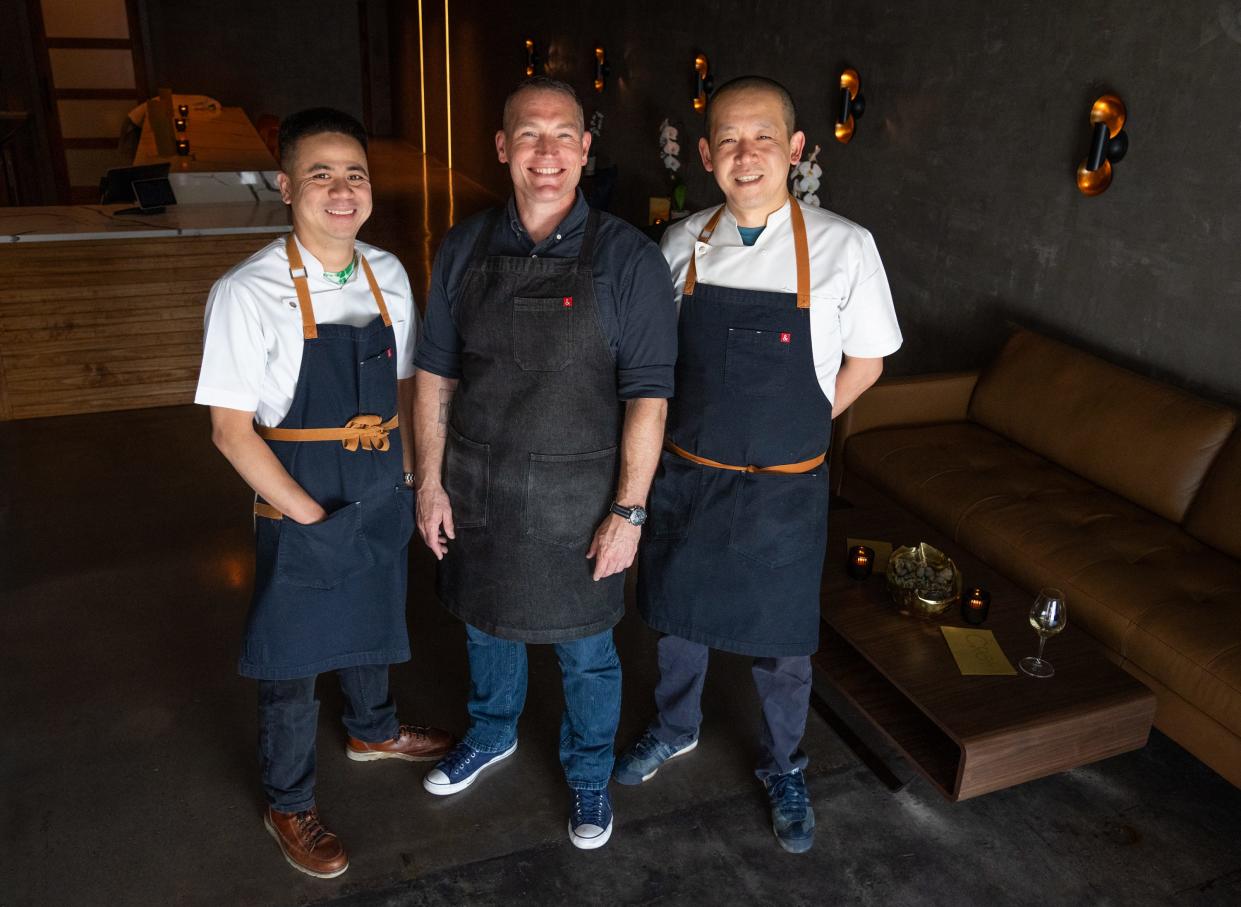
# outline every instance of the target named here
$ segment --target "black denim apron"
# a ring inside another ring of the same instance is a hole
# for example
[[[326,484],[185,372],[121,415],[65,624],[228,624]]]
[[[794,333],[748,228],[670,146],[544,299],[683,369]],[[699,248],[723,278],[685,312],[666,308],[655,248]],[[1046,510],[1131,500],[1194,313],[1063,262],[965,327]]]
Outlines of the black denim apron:
[[[305,338],[296,391],[289,411],[276,429],[255,426],[293,479],[329,513],[326,521],[302,526],[260,500],[255,505],[256,564],[255,585],[239,665],[242,676],[271,680],[300,678],[344,667],[402,662],[410,658],[405,616],[408,543],[413,530],[412,492],[404,486],[401,438],[394,419],[397,409],[395,337],[381,292],[364,258],[362,268],[381,314],[361,329],[339,324],[316,324],[300,256],[290,234],[286,247],[302,314]]]
[[[819,384],[812,357],[809,310],[809,266],[802,215],[794,199],[791,215],[798,254],[798,293],[762,292],[696,284],[692,266],[681,301],[675,395],[669,411],[666,448],[653,484],[639,557],[638,600],[641,613],[652,628],[729,652],[770,657],[813,654],[819,646],[819,592],[827,532],[828,478],[824,459],[831,433],[831,406]],[[706,243],[720,216],[718,211],[698,239]]]
[[[460,619],[492,635],[525,642],[550,643],[582,638],[615,626],[623,613],[623,574],[592,581],[593,562],[585,557],[592,536],[608,511],[615,489],[621,421],[615,360],[601,330],[592,277],[592,255],[599,214],[591,210],[577,259],[487,256],[489,239],[502,224],[503,210],[495,210],[480,234],[455,309],[456,326],[462,339],[462,374],[453,398],[442,478],[452,507],[456,536],[440,564],[438,590],[445,607]]]

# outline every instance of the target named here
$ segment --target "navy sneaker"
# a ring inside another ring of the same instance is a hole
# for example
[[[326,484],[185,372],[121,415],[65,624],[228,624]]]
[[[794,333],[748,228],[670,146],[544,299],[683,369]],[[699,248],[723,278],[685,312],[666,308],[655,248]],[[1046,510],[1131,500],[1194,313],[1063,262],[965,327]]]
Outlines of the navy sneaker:
[[[471,785],[483,769],[512,755],[517,749],[516,742],[506,750],[498,752],[482,752],[463,741],[455,746],[423,779],[424,790],[436,795],[449,795],[462,790]]]
[[[593,849],[603,846],[610,838],[613,827],[613,816],[609,793],[606,789],[600,790],[583,790],[573,789],[574,803],[568,826],[569,836],[573,845],[580,849]]]
[[[804,853],[813,846],[815,819],[809,801],[804,776],[800,769],[788,773],[770,776],[764,782],[770,802],[774,834],[782,847],[790,853]]]
[[[617,759],[614,771],[614,777],[617,782],[627,785],[636,785],[651,779],[666,761],[693,751],[698,745],[698,738],[679,747],[661,742],[648,730]]]

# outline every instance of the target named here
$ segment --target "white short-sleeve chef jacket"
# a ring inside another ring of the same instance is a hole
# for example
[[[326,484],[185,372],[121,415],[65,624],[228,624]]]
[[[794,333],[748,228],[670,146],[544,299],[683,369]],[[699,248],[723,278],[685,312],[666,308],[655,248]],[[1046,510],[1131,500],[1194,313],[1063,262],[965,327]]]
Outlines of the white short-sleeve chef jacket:
[[[871,234],[851,221],[823,209],[803,205],[810,262],[810,320],[811,348],[817,376],[827,400],[834,401],[836,379],[843,355],[862,358],[879,358],[895,352],[903,342],[886,276]],[[691,255],[696,253],[697,283],[740,289],[796,293],[796,262],[790,210],[791,201],[769,216],[766,227],[753,246],[744,246],[735,217],[726,208],[707,244],[696,239],[716,210],[713,206],[669,227],[660,245],[672,271],[678,307]]]
[[[255,412],[258,424],[271,427],[282,422],[292,403],[300,370],[304,340],[301,317],[285,246],[285,237],[280,237],[225,274],[214,284],[206,304],[204,350],[195,403]],[[386,302],[394,331],[397,378],[408,378],[414,375],[413,359],[417,336],[417,314],[407,274],[396,256],[359,241],[357,248],[370,265]],[[304,263],[317,323],[364,326],[380,314],[360,264],[344,287],[324,279],[322,264],[298,241],[298,247]]]

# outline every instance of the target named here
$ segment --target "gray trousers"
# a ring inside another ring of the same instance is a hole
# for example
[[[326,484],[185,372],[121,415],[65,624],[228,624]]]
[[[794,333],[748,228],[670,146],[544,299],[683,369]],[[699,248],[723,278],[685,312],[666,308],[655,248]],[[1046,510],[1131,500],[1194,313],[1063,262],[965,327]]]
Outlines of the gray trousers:
[[[806,726],[812,675],[810,656],[755,657],[752,672],[759,698],[762,720],[760,739],[761,751],[755,773],[760,780],[806,767],[809,760],[800,747]],[[650,729],[657,740],[670,745],[680,746],[697,739],[702,718],[701,696],[708,666],[709,647],[672,635],[664,635],[658,643],[658,661],[660,676],[655,692],[657,715]]]

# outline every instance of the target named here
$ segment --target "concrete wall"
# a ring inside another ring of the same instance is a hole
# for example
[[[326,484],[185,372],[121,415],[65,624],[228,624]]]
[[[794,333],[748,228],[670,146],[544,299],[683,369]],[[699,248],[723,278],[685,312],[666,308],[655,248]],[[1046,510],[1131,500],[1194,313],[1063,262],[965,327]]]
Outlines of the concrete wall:
[[[1120,0],[948,4],[917,0],[793,0],[777,5],[752,0],[670,3],[648,0],[583,6],[558,0],[529,5],[453,0],[452,15],[454,165],[492,188],[507,187],[491,144],[503,96],[521,74],[521,41],[530,35],[545,48],[549,73],[572,81],[592,109],[607,115],[601,150],[622,167],[614,211],[632,220],[644,220],[648,196],[667,192],[655,144],[659,120],[668,115],[681,124],[691,207],[714,203],[720,197],[692,151],[703,124],[689,104],[689,66],[696,48],[708,53],[718,82],[749,71],[770,74],[791,87],[810,145],[823,145],[824,203],[873,230],[887,265],[908,343],[888,364],[892,373],[972,367],[988,361],[1013,320],[1041,328],[1141,370],[1227,400],[1241,402],[1241,144],[1236,140],[1241,123],[1241,0],[1201,0],[1138,7]],[[1088,143],[1088,105],[1104,89],[1117,91],[1129,106],[1131,149],[1108,193],[1090,200],[1077,193],[1072,174]],[[831,134],[838,70],[846,62],[860,70],[868,108],[851,146],[838,145]],[[614,74],[601,97],[590,91],[592,47],[598,40],[606,46]]]

